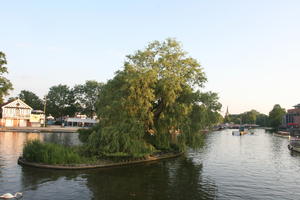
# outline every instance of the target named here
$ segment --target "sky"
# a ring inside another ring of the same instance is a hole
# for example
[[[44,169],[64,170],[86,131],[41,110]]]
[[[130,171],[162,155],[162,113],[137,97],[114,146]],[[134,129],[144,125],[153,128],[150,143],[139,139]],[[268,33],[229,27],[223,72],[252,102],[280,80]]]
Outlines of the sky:
[[[125,60],[125,56],[145,47],[150,42],[156,40],[162,41],[167,38],[174,38],[181,42],[183,48],[189,55],[200,62],[207,76],[208,81],[204,90],[218,92],[223,107],[221,113],[225,113],[227,105],[231,114],[240,113],[253,109],[266,114],[271,110],[275,103],[287,109],[300,102],[300,97],[298,93],[300,69],[300,1],[296,0],[165,0],[119,0],[103,1],[81,0],[56,0],[46,1],[32,0],[20,1],[14,0],[6,1],[2,0],[0,4],[0,50],[6,54],[9,73],[6,77],[13,83],[14,89],[9,96],[17,96],[21,90],[29,90],[42,97],[48,92],[50,87],[59,84],[66,84],[71,87],[77,84],[82,84],[87,80],[94,80],[104,82],[114,77],[114,72],[121,69]]]

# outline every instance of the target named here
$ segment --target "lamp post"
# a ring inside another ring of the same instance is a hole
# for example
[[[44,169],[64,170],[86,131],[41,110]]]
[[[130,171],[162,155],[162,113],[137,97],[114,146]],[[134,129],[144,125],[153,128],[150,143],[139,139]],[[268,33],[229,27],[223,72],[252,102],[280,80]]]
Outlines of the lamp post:
[[[47,95],[45,95],[44,98],[44,127],[46,127],[46,109],[47,99]]]

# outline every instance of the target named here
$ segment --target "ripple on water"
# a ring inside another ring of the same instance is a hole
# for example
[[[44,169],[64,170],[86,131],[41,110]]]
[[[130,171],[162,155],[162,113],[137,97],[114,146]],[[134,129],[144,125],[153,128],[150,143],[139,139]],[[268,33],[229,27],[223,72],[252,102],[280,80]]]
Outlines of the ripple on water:
[[[49,141],[56,141],[60,139],[65,143],[76,143],[77,135],[67,135],[61,134],[57,135],[34,133],[0,133],[0,171],[0,193],[10,192],[14,193],[18,191],[24,192],[24,199],[38,200],[47,199],[141,199],[145,200],[156,199],[170,199],[174,200],[181,199],[195,200],[208,199],[226,199],[230,200],[239,199],[299,199],[300,195],[299,189],[300,181],[300,154],[292,154],[287,150],[288,139],[276,137],[259,129],[253,135],[231,136],[231,130],[218,131],[207,135],[203,148],[188,152],[185,157],[141,165],[99,170],[69,171],[61,171],[37,169],[22,167],[17,165],[17,159],[22,151],[23,143],[29,138],[37,138]]]

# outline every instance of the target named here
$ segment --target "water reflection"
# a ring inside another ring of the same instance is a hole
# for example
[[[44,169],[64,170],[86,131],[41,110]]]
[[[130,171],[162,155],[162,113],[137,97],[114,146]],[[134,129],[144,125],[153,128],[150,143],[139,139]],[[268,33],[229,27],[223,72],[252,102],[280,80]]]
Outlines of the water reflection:
[[[47,141],[49,136],[59,138],[67,144],[75,144],[78,137],[77,133],[65,133],[62,135],[61,133],[55,134],[57,133],[31,133],[9,132],[0,132],[0,194],[8,192],[13,193],[24,190],[21,186],[21,182],[22,177],[21,172],[22,167],[17,165],[17,159],[22,153],[23,148],[24,144],[28,141],[37,139],[43,141]],[[55,136],[59,134],[61,136]]]
[[[255,135],[232,136],[230,129],[219,132],[215,132],[207,135],[204,147],[196,151],[189,152],[185,157],[152,163],[117,168],[74,171],[48,170],[17,166],[17,158],[22,152],[23,146],[26,141],[34,139],[70,145],[79,143],[77,134],[57,133],[26,133],[0,132],[0,194],[8,192],[13,193],[20,191],[24,193],[23,199],[39,200],[48,199],[147,199],[201,199],[298,199],[300,195],[299,189],[300,179],[300,154],[295,153],[291,154],[287,148],[288,140],[265,133],[264,130],[256,130]]]
[[[58,170],[51,170],[27,167],[22,167],[22,177],[21,181],[22,189],[23,191],[28,190],[36,190],[40,187],[39,186],[44,184],[48,182],[54,182],[61,178],[62,177],[66,178],[68,180],[75,179],[82,172],[78,171],[74,171]]]
[[[156,199],[215,199],[217,192],[217,188],[215,184],[202,176],[203,167],[201,163],[195,164],[190,158],[182,157],[177,159],[139,165],[108,169],[101,169],[78,171],[71,171],[49,170],[17,166],[17,157],[22,153],[23,146],[28,141],[36,139],[43,141],[70,145],[79,144],[78,138],[77,134],[57,133],[22,133],[6,132],[0,134],[0,193],[10,192],[13,193],[19,191],[24,193],[24,199],[50,199],[54,197],[58,199]]]
[[[83,173],[82,171],[74,171],[38,169],[38,168],[23,167],[21,175],[21,192],[22,190],[24,195],[23,199],[36,199],[40,200],[57,199],[88,199],[92,196],[90,190],[86,186],[86,179],[81,177]]]
[[[36,169],[25,167],[22,168],[22,190],[27,192],[28,196],[35,190],[39,190],[40,186],[56,183],[62,181],[74,186],[79,180],[84,184],[76,189],[83,192],[77,195],[83,196],[82,194],[88,195],[83,199],[145,199],[192,199],[215,199],[217,190],[216,186],[213,182],[205,180],[202,176],[202,165],[196,165],[188,158],[183,157],[175,160],[171,160],[153,163],[108,169],[101,169],[78,171],[68,171]],[[57,191],[52,188],[45,194],[39,194],[41,199],[57,194]],[[67,199],[71,194],[69,190],[67,194],[60,194],[61,199]],[[34,192],[39,193],[39,191]]]
[[[48,134],[44,134],[44,141],[47,142],[53,143],[67,145],[65,146],[70,146],[75,144],[79,144],[79,142],[77,138],[71,137],[72,136],[71,134],[61,133],[46,133]]]
[[[157,199],[215,199],[216,195],[216,186],[211,182],[206,182],[202,176],[202,165],[195,165],[192,160],[184,157],[173,160],[164,161],[156,163],[138,166],[131,166],[113,169],[97,171],[94,171],[87,175],[87,185],[93,193],[95,199],[144,199],[148,200]]]

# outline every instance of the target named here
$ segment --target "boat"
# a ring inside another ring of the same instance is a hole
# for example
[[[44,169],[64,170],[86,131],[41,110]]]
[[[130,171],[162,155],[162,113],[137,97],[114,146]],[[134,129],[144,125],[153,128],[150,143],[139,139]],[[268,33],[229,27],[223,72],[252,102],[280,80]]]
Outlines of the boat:
[[[239,136],[244,135],[249,133],[247,129],[244,128],[246,127],[240,126],[239,131],[234,131],[233,130],[232,135],[238,135]]]
[[[290,136],[290,132],[288,131],[279,131],[275,133],[274,132],[274,136],[282,137],[287,138],[291,137]]]
[[[291,152],[292,151],[300,152],[300,129],[292,129],[290,132],[290,133],[288,148]]]

